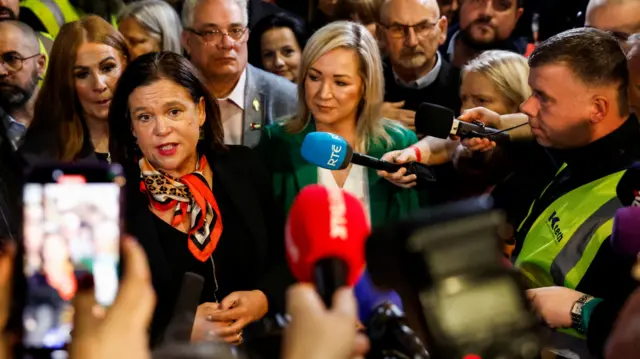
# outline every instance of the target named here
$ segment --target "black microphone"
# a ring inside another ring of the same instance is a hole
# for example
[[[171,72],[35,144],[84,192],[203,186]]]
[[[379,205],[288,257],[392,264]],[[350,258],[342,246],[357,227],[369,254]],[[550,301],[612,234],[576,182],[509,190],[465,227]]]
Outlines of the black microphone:
[[[453,111],[448,108],[429,103],[422,103],[418,108],[415,118],[415,122],[416,132],[422,134],[438,138],[445,139],[453,135],[458,136],[463,139],[472,138],[486,138],[495,142],[499,145],[507,143],[520,137],[529,137],[531,136],[518,136],[519,132],[530,132],[530,128],[524,128],[520,131],[508,132],[517,128],[506,130],[498,130],[493,128],[487,127],[481,122],[473,122],[471,123],[457,120]]]
[[[430,356],[423,343],[415,333],[405,322],[405,316],[401,309],[391,302],[385,302],[373,308],[373,314],[366,328],[366,332],[371,342],[371,349],[367,355],[367,359],[405,358],[420,359],[429,359]]]
[[[169,344],[183,342],[190,342],[192,330],[198,306],[199,306],[202,289],[205,281],[203,277],[197,274],[187,271],[184,275],[180,291],[174,310],[172,318],[165,331],[163,343]]]

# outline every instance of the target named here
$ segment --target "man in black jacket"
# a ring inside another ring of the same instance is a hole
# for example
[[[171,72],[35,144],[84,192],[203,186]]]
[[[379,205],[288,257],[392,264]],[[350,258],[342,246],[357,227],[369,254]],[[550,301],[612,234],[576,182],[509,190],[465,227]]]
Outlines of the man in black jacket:
[[[640,126],[635,118],[629,116],[627,95],[628,75],[626,59],[615,37],[597,29],[583,28],[568,31],[552,37],[540,45],[532,54],[529,61],[531,68],[529,81],[533,95],[521,105],[521,110],[528,115],[533,134],[539,144],[546,148],[561,167],[555,177],[532,204],[528,215],[520,225],[516,235],[516,264],[530,281],[529,296],[549,327],[570,329],[572,337],[586,336],[590,351],[597,356],[602,356],[603,346],[620,306],[637,285],[630,275],[633,260],[624,258],[614,252],[610,245],[613,216],[626,200],[618,197],[617,186],[626,177],[638,176],[629,169],[640,157]]]
[[[5,118],[7,115],[0,106],[0,247],[9,240],[13,241],[17,240],[20,228],[20,216],[19,212],[21,167],[15,154],[13,146],[8,137],[5,125]]]

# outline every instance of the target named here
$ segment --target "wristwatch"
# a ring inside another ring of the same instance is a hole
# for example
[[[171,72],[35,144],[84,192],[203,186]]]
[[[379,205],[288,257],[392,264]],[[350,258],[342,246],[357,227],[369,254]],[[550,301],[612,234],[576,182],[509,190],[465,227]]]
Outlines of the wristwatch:
[[[573,305],[571,309],[571,317],[572,323],[571,327],[584,334],[584,331],[582,319],[582,313],[584,305],[595,297],[585,294],[579,298]]]

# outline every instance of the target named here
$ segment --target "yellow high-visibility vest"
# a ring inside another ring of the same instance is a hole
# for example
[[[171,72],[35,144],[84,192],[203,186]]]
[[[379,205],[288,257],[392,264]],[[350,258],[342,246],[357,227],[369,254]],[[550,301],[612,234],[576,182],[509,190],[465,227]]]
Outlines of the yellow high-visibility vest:
[[[515,264],[529,281],[532,287],[559,286],[575,289],[583,278],[602,245],[612,233],[613,221],[616,211],[623,206],[616,194],[617,185],[627,170],[622,170],[585,184],[561,196],[547,207],[537,218],[527,233]],[[574,336],[585,337],[572,329],[561,330]],[[530,216],[535,203],[531,207],[527,216],[520,226],[519,231]],[[567,166],[563,166],[558,173]]]
[[[69,0],[25,0],[19,4],[20,6],[31,10],[38,18],[46,29],[48,34],[55,38],[64,24],[78,20],[85,15],[83,12],[73,7]],[[110,15],[111,23],[117,30],[117,25],[116,16]]]

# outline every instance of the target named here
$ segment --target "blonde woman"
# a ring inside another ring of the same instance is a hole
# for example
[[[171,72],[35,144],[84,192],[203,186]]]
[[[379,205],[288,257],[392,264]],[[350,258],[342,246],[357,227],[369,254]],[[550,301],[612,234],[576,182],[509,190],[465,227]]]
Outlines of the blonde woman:
[[[258,148],[263,156],[272,175],[275,194],[287,213],[297,193],[304,187],[311,184],[321,184],[331,188],[341,188],[360,199],[369,215],[370,223],[375,227],[402,217],[418,206],[417,197],[413,190],[403,189],[381,179],[375,171],[356,165],[337,171],[322,169],[306,162],[300,154],[302,141],[307,134],[316,131],[330,132],[343,137],[356,151],[379,158],[386,152],[407,147],[417,141],[416,135],[397,122],[382,118],[380,113],[384,87],[381,61],[376,42],[364,26],[352,22],[338,21],[321,28],[310,39],[303,52],[298,90],[298,114],[281,124],[274,124],[267,128],[261,144]],[[363,309],[362,301],[367,299],[359,297]]]

